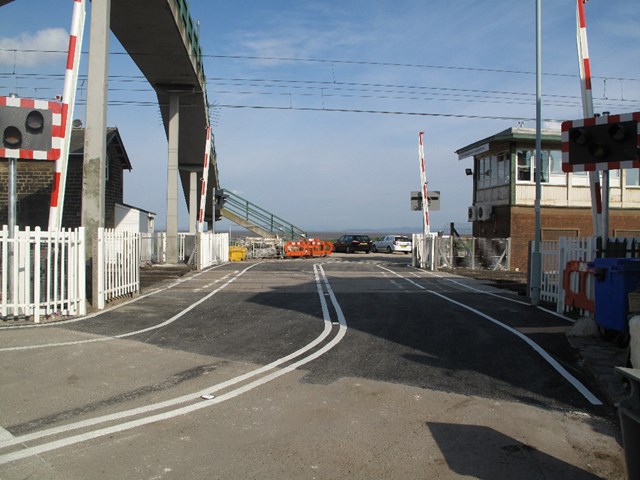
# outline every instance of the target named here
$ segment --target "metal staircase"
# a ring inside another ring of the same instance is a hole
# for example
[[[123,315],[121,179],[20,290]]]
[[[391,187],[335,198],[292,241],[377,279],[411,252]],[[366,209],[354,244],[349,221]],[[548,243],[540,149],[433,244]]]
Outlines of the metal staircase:
[[[224,195],[225,199],[220,212],[223,217],[253,232],[262,237],[278,237],[287,240],[297,240],[303,237],[307,237],[306,232],[287,221],[250,202],[236,194],[233,193],[228,190],[224,190]]]

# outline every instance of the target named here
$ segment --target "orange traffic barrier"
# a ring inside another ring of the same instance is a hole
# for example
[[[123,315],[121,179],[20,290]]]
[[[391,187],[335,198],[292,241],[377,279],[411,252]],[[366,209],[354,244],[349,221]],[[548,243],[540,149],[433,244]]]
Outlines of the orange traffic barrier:
[[[591,312],[595,312],[595,300],[588,298],[587,292],[588,276],[594,274],[593,270],[589,268],[587,262],[573,260],[567,262],[566,266],[563,272],[563,280],[562,284],[565,294],[565,306],[569,306]],[[578,287],[577,291],[572,290],[571,283],[571,278],[572,274],[578,274]]]
[[[293,241],[285,242],[284,251],[286,257],[314,257],[330,255],[333,251],[333,245],[331,242],[323,241],[316,239],[310,239],[307,241],[303,240],[295,242]]]
[[[290,242],[292,241],[286,243],[284,249],[286,257],[304,257],[309,256],[308,250],[306,242]]]

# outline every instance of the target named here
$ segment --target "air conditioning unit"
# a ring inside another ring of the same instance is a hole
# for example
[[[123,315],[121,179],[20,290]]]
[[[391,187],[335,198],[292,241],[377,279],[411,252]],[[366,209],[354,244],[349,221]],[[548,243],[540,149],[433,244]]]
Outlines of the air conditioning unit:
[[[476,206],[472,206],[474,205],[468,207],[468,222],[472,222],[477,220],[477,210]]]
[[[481,221],[486,221],[490,219],[491,219],[493,213],[493,209],[491,205],[489,204],[483,204],[478,206],[477,207],[477,219]]]

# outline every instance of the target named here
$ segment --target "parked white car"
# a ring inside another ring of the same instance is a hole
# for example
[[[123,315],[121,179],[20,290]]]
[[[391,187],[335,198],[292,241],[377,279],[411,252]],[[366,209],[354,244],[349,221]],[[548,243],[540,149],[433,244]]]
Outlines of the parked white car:
[[[407,254],[412,251],[412,242],[409,237],[401,235],[388,235],[378,240],[373,242],[372,249],[373,252],[384,252],[388,253],[401,252]]]

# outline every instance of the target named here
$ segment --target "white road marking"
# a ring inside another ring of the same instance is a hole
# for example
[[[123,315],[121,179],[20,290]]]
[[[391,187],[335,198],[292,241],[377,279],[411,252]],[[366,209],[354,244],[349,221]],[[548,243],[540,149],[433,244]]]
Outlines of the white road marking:
[[[541,347],[528,337],[517,330],[482,312],[472,307],[452,299],[440,293],[430,290],[414,281],[399,274],[385,267],[379,265],[378,267],[383,269],[414,285],[420,289],[437,296],[472,312],[488,320],[515,335],[525,342],[561,375],[583,396],[593,405],[602,405],[602,402],[592,393],[577,379],[572,375]],[[495,295],[500,298],[504,298],[497,295]]]
[[[300,356],[320,344],[332,331],[332,323],[324,292],[325,288],[338,318],[339,330],[335,337],[315,352],[281,369],[235,389],[209,399],[169,411],[76,435],[0,456],[0,464],[4,464],[96,438],[164,420],[212,406],[238,396],[295,370],[301,366],[318,358],[336,346],[345,336],[347,329],[346,320],[323,269],[319,264],[314,266],[318,294],[323,312],[324,330],[316,339],[300,349],[265,366],[203,390],[174,399],[114,414],[104,416],[13,438],[8,441],[0,442],[0,448],[23,443],[41,438],[140,414],[197,399],[205,395],[209,396],[218,391],[272,369],[281,364]]]
[[[444,276],[438,275],[432,272],[425,272],[437,278],[445,280],[471,290],[476,291],[481,293],[499,298],[504,300],[513,302],[528,306],[531,306],[531,304],[523,301],[496,294],[485,290],[478,289]],[[564,316],[554,311],[549,309],[542,306],[535,306],[539,309],[570,323],[575,323],[575,320]],[[412,275],[418,278],[425,278],[416,274],[412,272]]]
[[[108,341],[125,338],[161,328],[174,322],[225,288],[236,280],[250,269],[261,263],[256,263],[246,268],[230,279],[221,286],[206,295],[199,300],[172,317],[165,321],[150,327],[114,336],[105,336],[97,338],[75,341],[23,346],[0,348],[0,352],[11,351],[30,350],[43,348],[67,346],[92,343]],[[55,327],[55,324],[50,325]]]
[[[46,323],[11,326],[4,326],[0,327],[0,331],[5,330],[54,327],[55,326],[79,322],[100,316],[130,304],[151,296],[156,295],[164,291],[172,288],[212,270],[220,268],[227,264],[221,264],[205,269],[187,277],[181,277],[165,287],[156,290],[152,290],[145,294],[100,311],[76,318],[74,318],[67,320],[56,321],[55,323]]]

